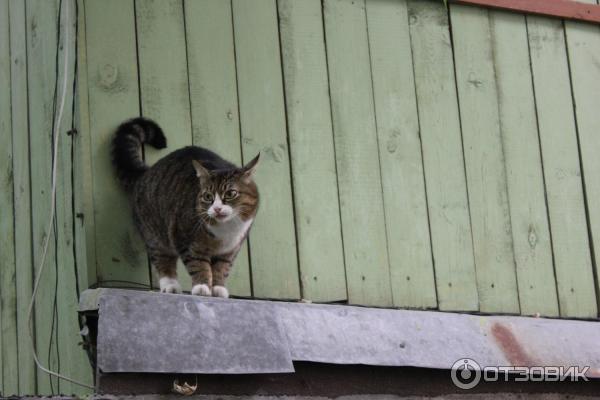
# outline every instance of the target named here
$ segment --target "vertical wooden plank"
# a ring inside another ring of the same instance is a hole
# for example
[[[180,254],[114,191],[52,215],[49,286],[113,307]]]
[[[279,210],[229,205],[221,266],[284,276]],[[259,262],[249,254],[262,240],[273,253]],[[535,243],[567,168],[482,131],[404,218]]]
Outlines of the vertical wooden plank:
[[[36,393],[36,368],[33,361],[32,350],[28,335],[28,308],[31,296],[33,281],[31,214],[31,194],[29,156],[29,140],[27,62],[27,26],[25,3],[19,0],[10,0],[9,5],[10,26],[11,94],[13,165],[14,204],[19,206],[14,208],[15,228],[15,249],[17,300],[17,330],[26,340],[18,340],[19,395]]]
[[[548,204],[560,310],[560,315],[567,317],[596,317],[597,309],[585,211],[575,123],[573,116],[573,107],[562,21],[527,16],[527,21],[533,78]]]
[[[347,298],[338,196],[333,138],[321,4],[319,0],[297,2],[293,0],[279,0],[278,5],[285,84],[286,100],[294,189],[294,203],[297,227],[299,260],[302,285],[302,297],[314,301],[339,301]]]
[[[52,148],[53,101],[55,78],[55,60],[57,48],[56,38],[58,9],[58,2],[53,1],[35,0],[26,3],[27,27],[27,57],[30,140],[30,162],[32,205],[33,257],[35,275],[39,274],[45,237],[49,236],[49,243],[43,272],[41,276],[35,304],[36,348],[40,361],[52,370],[58,370],[58,362],[55,310],[57,270],[55,225],[47,227],[51,202]],[[58,393],[58,380],[42,373],[38,377],[37,394],[47,394]]]
[[[498,100],[499,115],[505,159],[512,232],[521,315],[529,315],[558,316],[558,304],[545,196],[543,176],[530,67],[526,28],[524,16],[511,13],[490,11],[490,18]]]
[[[458,310],[471,311],[478,310],[478,300],[465,176],[454,72],[447,14],[442,4],[414,0],[409,2],[409,21],[423,154],[426,188],[429,212],[438,302],[440,310]]]
[[[600,304],[600,210],[598,206],[600,199],[600,182],[598,182],[598,174],[600,170],[600,160],[598,156],[600,149],[600,115],[597,110],[600,103],[600,62],[598,58],[600,51],[600,31],[596,25],[569,21],[565,21],[566,40],[575,108],[581,158],[590,231],[591,235],[594,260],[597,304]],[[583,2],[595,4],[595,0],[583,0]]]
[[[5,89],[10,87],[10,34],[8,0],[0,0],[0,87],[6,88],[0,92],[0,142],[2,146],[0,152],[0,250],[1,257],[0,278],[0,365],[0,391],[5,395],[18,395],[17,323],[15,246],[14,237],[13,178],[12,131],[11,114],[11,92]]]
[[[133,224],[129,200],[117,181],[110,160],[110,145],[115,128],[124,120],[139,115],[139,95],[136,50],[134,6],[132,0],[121,1],[117,0],[106,1],[90,0],[86,4],[87,63],[92,161],[94,179],[95,237],[97,274],[99,281],[118,280],[149,284],[147,260],[141,239]]]
[[[248,161],[260,151],[263,159],[255,177],[261,194],[260,210],[250,234],[250,248],[252,271],[253,293],[256,297],[279,298],[296,298],[300,296],[290,175],[289,153],[286,135],[286,127],[282,81],[276,5],[274,0],[259,0],[251,2],[243,0],[233,0],[234,33],[242,141],[243,160]]]
[[[65,52],[69,52],[72,58],[74,54],[74,26],[66,20],[67,6],[74,22],[74,11],[72,2],[64,1],[58,17],[60,22],[60,37],[57,57],[58,61],[57,92],[57,113],[61,98],[63,81],[67,79],[68,87],[65,97],[65,104],[61,123],[56,133],[59,137],[57,158],[56,197],[55,213],[56,223],[56,262],[58,266],[56,271],[57,311],[55,326],[59,359],[58,372],[67,376],[71,376],[71,355],[78,347],[78,340],[72,341],[73,333],[77,334],[77,325],[71,324],[74,313],[68,311],[77,309],[77,294],[75,288],[75,264],[72,245],[73,241],[71,159],[70,154],[71,138],[66,134],[70,129],[72,114],[72,84],[73,76],[72,64],[67,66],[66,74],[63,73]],[[72,394],[72,383],[65,381],[59,381],[60,393]],[[65,41],[68,32],[71,36],[69,42]]]
[[[75,103],[75,127],[78,133],[73,136],[73,161],[74,179],[73,183],[74,201],[75,224],[74,228],[75,254],[78,270],[80,292],[96,282],[94,210],[93,199],[93,176],[91,167],[90,128],[88,100],[88,87],[85,20],[85,0],[77,0],[78,11],[77,54],[77,87]]]
[[[205,0],[203,1],[185,1],[184,6],[188,62],[189,86],[192,122],[192,138],[194,145],[208,148],[239,166],[242,159],[241,150],[233,30],[231,2],[219,0]],[[226,283],[232,295],[251,296],[248,248],[246,241],[237,257],[231,275]]]
[[[386,242],[386,232],[373,99],[365,9],[364,1],[329,0],[324,3],[325,27],[336,156],[349,302],[356,304],[384,306],[392,305],[389,265]]]
[[[59,63],[58,70],[59,96],[62,90],[61,86],[66,79],[67,89],[61,123],[57,131],[60,136],[57,163],[56,223],[57,241],[57,275],[58,283],[56,289],[58,294],[57,301],[58,310],[56,324],[60,362],[58,372],[79,381],[92,383],[92,372],[86,355],[80,344],[79,325],[77,313],[78,303],[78,274],[74,248],[74,236],[73,169],[72,149],[74,136],[67,133],[72,129],[73,114],[72,110],[73,98],[74,62],[76,54],[75,39],[75,2],[69,0],[62,3],[62,10],[60,18],[61,34],[58,57]],[[66,381],[60,381],[60,393],[72,395],[89,393],[91,391]],[[66,54],[67,62],[66,71],[64,63]]]
[[[488,10],[475,7],[452,5],[450,11],[456,74],[469,200],[480,310],[486,312],[520,313],[519,306],[507,190],[507,184],[498,110],[498,104]]]
[[[78,9],[77,70],[77,85],[75,109],[75,125],[78,133],[73,137],[74,198],[76,223],[75,224],[76,258],[78,265],[80,285],[81,290],[96,282],[95,228],[94,221],[95,217],[93,199],[93,182],[89,109],[87,63],[85,13],[85,0],[77,0]]]
[[[374,91],[374,97],[385,210],[393,300],[394,306],[428,308],[437,306],[429,230],[418,119],[406,0],[368,0],[366,6]]]
[[[182,147],[192,144],[190,105],[188,89],[188,77],[183,4],[181,0],[136,0],[136,19],[141,106],[143,115],[153,119],[162,127],[167,137],[168,148],[159,151],[148,146],[145,150],[145,158],[150,165],[167,154]],[[191,280],[182,263],[178,261],[178,277],[183,290],[191,290]],[[158,283],[156,274],[153,268],[154,280]]]

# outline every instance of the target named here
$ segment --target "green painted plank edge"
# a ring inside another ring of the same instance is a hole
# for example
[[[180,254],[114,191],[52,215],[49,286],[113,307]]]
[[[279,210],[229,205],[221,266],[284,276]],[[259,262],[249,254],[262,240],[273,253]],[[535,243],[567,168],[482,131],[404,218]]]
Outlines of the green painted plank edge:
[[[96,265],[99,282],[115,280],[128,281],[148,285],[150,281],[147,259],[142,241],[134,226],[128,198],[118,183],[110,162],[110,145],[114,130],[123,120],[139,115],[139,99],[138,76],[136,60],[136,40],[134,6],[132,0],[121,1],[117,0],[103,1],[87,0],[86,8],[87,68],[94,193]]]
[[[440,4],[415,0],[408,2],[408,10],[416,88],[424,167],[438,303],[441,310],[466,311],[475,311],[479,309],[472,241],[458,109],[448,18],[445,8]]]
[[[506,12],[490,12],[490,20],[498,96],[499,115],[504,151],[515,261],[521,314],[556,317],[559,313],[548,220],[534,97],[532,83],[527,36],[524,16]]]
[[[339,301],[347,299],[346,282],[342,241],[334,149],[322,15],[320,0],[297,1],[293,0],[279,0],[278,7],[280,26],[281,44],[291,156],[300,273],[302,285],[302,298],[317,302]]]
[[[520,313],[519,306],[508,199],[505,163],[498,111],[498,103],[488,10],[474,7],[452,5],[449,10],[452,21],[452,36],[466,172],[480,310],[485,312]]]
[[[543,162],[556,274],[560,311],[561,317],[596,317],[597,309],[585,210],[575,122],[573,114],[573,105],[562,21],[527,16],[527,21],[530,53]]]
[[[9,0],[11,51],[11,81],[13,165],[14,204],[19,205],[15,209],[15,249],[17,292],[17,318],[18,332],[23,335],[28,335],[28,325],[27,314],[32,291],[33,282],[31,210],[31,196],[29,154],[29,139],[27,63],[27,45],[26,41],[27,27],[25,4],[22,0]],[[34,394],[36,390],[37,373],[32,354],[32,350],[29,340],[18,340],[19,395]]]
[[[18,364],[16,275],[13,194],[13,165],[12,142],[11,103],[11,90],[3,90],[0,94],[0,141],[3,145],[0,154],[0,252],[2,256],[0,271],[0,346],[0,391],[5,395],[13,395],[18,394]],[[0,5],[0,87],[10,88],[11,65],[10,50],[10,33],[8,0],[1,0]]]
[[[330,83],[331,107],[332,111],[342,224],[349,302],[355,304],[382,306],[392,306],[392,301],[385,221],[374,107],[365,10],[365,1],[329,0],[324,3],[324,16]]]
[[[277,12],[275,0],[259,0],[252,2],[244,0],[234,0],[232,5],[242,143],[243,160],[247,162],[258,153],[262,153],[261,164],[256,173],[256,179],[261,195],[260,209],[249,237],[253,291],[254,296],[264,298],[283,298],[298,299],[300,295],[291,185],[289,155],[287,139],[280,51],[278,37]]]
[[[393,302],[394,306],[417,308],[436,308],[437,304],[425,190],[422,155],[408,21],[407,1],[369,0],[366,5],[377,129],[386,220]]]
[[[577,126],[579,141],[579,148],[583,172],[584,187],[587,204],[588,222],[591,235],[595,270],[596,296],[597,304],[600,304],[600,209],[597,204],[600,199],[600,184],[597,177],[600,172],[600,160],[597,155],[600,148],[600,116],[597,110],[600,103],[600,69],[597,56],[600,52],[600,29],[595,25],[565,21],[566,40]],[[593,0],[584,0],[584,2],[595,4]]]

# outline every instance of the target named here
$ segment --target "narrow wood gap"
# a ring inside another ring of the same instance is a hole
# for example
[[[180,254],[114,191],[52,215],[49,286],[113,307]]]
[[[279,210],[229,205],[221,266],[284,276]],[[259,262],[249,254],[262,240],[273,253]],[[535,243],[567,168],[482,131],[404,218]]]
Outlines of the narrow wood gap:
[[[553,228],[550,215],[550,209],[548,199],[548,195],[544,157],[542,148],[541,131],[539,125],[539,114],[537,102],[537,94],[535,84],[533,63],[531,53],[531,44],[529,32],[529,21],[527,16],[524,16],[527,39],[527,45],[528,49],[531,84],[534,104],[536,125],[538,136],[539,151],[541,163],[543,184],[544,188],[544,197],[546,208],[546,213],[548,224],[550,239],[550,243],[554,275],[556,295],[559,315],[562,315],[562,310],[560,297],[558,287],[558,282],[556,268],[556,261],[554,247],[554,241],[552,232]]]
[[[504,188],[506,195],[508,215],[508,219],[512,252],[512,256],[516,288],[517,302],[519,309],[519,314],[521,314],[523,309],[521,302],[521,296],[519,282],[519,277],[516,252],[515,244],[515,240],[513,232],[513,216],[511,210],[511,200],[509,184],[509,172],[507,166],[508,161],[506,155],[505,142],[503,138],[504,132],[501,115],[500,94],[500,89],[497,68],[496,39],[493,21],[494,17],[494,13],[490,10],[486,10],[487,19],[487,23],[490,35],[490,43],[492,58],[492,64],[494,80],[494,84],[496,89],[496,104],[500,142],[503,163],[504,175]]]
[[[331,126],[331,137],[334,160],[333,164],[334,166],[336,181],[336,188],[338,208],[338,216],[340,224],[340,231],[339,231],[342,247],[342,258],[344,266],[344,284],[346,291],[346,301],[349,301],[348,280],[346,265],[346,254],[343,231],[342,207],[339,186],[339,180],[335,139],[335,128],[333,122],[333,103],[331,93],[329,62],[329,54],[327,44],[327,37],[325,15],[325,0],[320,0],[321,8],[321,15],[323,36],[325,55],[327,87],[327,93],[329,101],[329,111]]]
[[[594,281],[594,289],[597,311],[597,316],[600,312],[600,293],[598,293],[599,281],[595,251],[594,246],[594,241],[589,210],[589,202],[586,184],[585,173],[581,148],[580,132],[576,109],[577,108],[573,82],[573,76],[571,66],[571,59],[569,50],[569,46],[567,38],[567,29],[566,22],[563,20],[562,29],[565,46],[565,52],[567,60],[567,64],[569,79],[569,86],[571,95],[573,119],[575,128],[577,144],[577,148],[581,182],[583,193],[583,200],[588,238],[588,244],[590,252],[592,272]]]
[[[464,138],[463,133],[461,108],[459,91],[458,90],[458,79],[456,69],[456,59],[454,41],[454,37],[452,28],[451,5],[448,5],[447,12],[449,38],[452,57],[453,73],[455,88],[455,95],[457,102],[457,116],[459,125],[463,170],[466,192],[466,196],[468,211],[468,218],[472,247],[472,254],[474,269],[478,301],[478,310],[481,310],[480,292],[479,281],[477,278],[477,261],[475,255],[475,241],[473,235],[472,220],[470,199],[469,184],[467,173]]]
[[[241,118],[240,96],[239,85],[238,61],[237,52],[237,47],[235,31],[234,4],[232,3],[236,0],[230,0],[232,35],[234,58],[235,78],[237,107],[238,113],[238,122],[240,141],[239,139],[240,147],[240,154],[241,166],[245,163],[243,151],[243,138]],[[250,288],[250,296],[254,298],[254,278],[252,265],[251,246],[249,238],[247,236],[246,241],[248,256],[249,280]]]
[[[286,133],[287,154],[289,162],[289,172],[292,206],[292,212],[294,224],[295,245],[295,249],[297,260],[297,272],[299,285],[300,299],[304,299],[304,290],[301,269],[300,247],[299,244],[298,219],[296,209],[296,199],[294,183],[293,168],[293,164],[291,152],[290,130],[288,116],[288,101],[286,91],[284,72],[284,64],[283,49],[281,37],[281,20],[279,12],[279,1],[275,0],[275,10],[277,21],[277,30],[279,49],[280,72],[284,105],[284,114]]]
[[[378,163],[381,197],[382,201],[381,202],[384,224],[385,242],[387,260],[389,289],[392,305],[397,306],[396,302],[394,299],[394,292],[392,284],[391,264],[389,248],[389,240],[388,223],[386,214],[385,199],[385,195],[383,185],[382,169],[379,139],[379,130],[377,122],[377,115],[376,111],[377,107],[375,97],[375,87],[373,77],[373,71],[371,47],[371,39],[369,34],[369,30],[367,4],[367,0],[364,0],[364,13],[366,32],[367,45],[369,68],[369,76],[371,84],[371,97],[373,109],[373,120],[375,131],[375,135],[377,150],[377,159]]]
[[[140,116],[143,116],[142,86],[141,79],[140,47],[139,38],[139,29],[137,20],[138,16],[137,7],[137,0],[133,0],[133,8],[134,30],[135,34],[136,56],[136,69],[137,73],[138,93],[138,110]],[[145,249],[144,250],[144,254],[146,255],[148,274],[148,278],[150,290],[155,290],[154,285],[152,269],[152,264],[150,258]],[[141,146],[142,158],[145,162],[145,146],[142,144]]]
[[[421,127],[421,112],[419,108],[418,94],[417,90],[415,68],[413,42],[412,37],[413,33],[410,25],[410,4],[412,0],[406,0],[405,2],[407,9],[407,21],[406,21],[408,28],[410,49],[411,53],[411,60],[415,98],[415,104],[417,112],[417,124],[419,141],[419,145],[421,157],[422,174],[424,193],[426,211],[428,231],[430,247],[430,255],[432,263],[434,283],[434,288],[436,299],[436,309],[439,309],[439,304],[438,281],[436,273],[436,262],[433,250],[433,244],[429,203],[427,187],[427,180],[425,170],[425,165],[424,156]]]

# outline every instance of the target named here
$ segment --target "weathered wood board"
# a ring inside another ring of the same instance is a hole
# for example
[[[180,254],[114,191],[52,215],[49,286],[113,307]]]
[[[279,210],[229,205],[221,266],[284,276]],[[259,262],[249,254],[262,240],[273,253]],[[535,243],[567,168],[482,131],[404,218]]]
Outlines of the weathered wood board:
[[[28,88],[27,77],[27,35],[26,10],[25,3],[18,0],[9,0],[10,30],[11,117],[12,133],[13,181],[14,192],[15,258],[17,301],[17,328],[19,335],[27,337],[28,327],[27,313],[33,285],[31,191],[30,179],[29,150]],[[17,346],[18,352],[19,389],[17,394],[22,395],[36,393],[36,368],[33,361],[32,349],[29,341],[18,340]]]
[[[567,317],[597,317],[597,307],[588,234],[579,156],[578,141],[573,110],[569,72],[562,21],[549,20],[538,17],[527,17],[527,21],[533,78],[545,181],[546,188],[560,310],[560,315]]]
[[[299,1],[293,0],[278,1],[282,54],[291,158],[300,274],[302,285],[302,298],[314,301],[338,301],[347,299],[340,217],[333,136],[321,4],[320,0]]]
[[[425,181],[427,194],[438,303],[441,310],[453,310],[474,311],[479,309],[469,211],[462,144],[448,18],[443,6],[431,1],[409,1],[409,19],[420,128],[422,143]]]
[[[498,100],[498,109],[504,154],[514,253],[516,267],[521,315],[529,315],[558,316],[558,304],[553,266],[552,249],[545,196],[545,192],[530,65],[527,33],[524,16],[501,12],[490,12],[490,19]]]
[[[600,160],[598,156],[600,149],[600,119],[598,115],[597,108],[600,103],[600,65],[598,57],[600,53],[600,30],[597,25],[588,24],[571,21],[565,21],[565,31],[572,91],[579,142],[579,146],[587,208],[587,215],[594,258],[595,273],[596,295],[597,304],[599,304],[600,284],[599,278],[600,266],[600,210],[598,206],[600,198],[600,182],[598,182],[598,174],[600,170]],[[582,0],[582,2],[595,4],[595,0]]]
[[[86,1],[86,23],[88,92],[91,144],[92,168],[94,178],[95,244],[97,278],[99,282],[123,281],[149,285],[150,279],[146,256],[142,242],[133,224],[129,202],[125,193],[116,180],[110,161],[110,145],[114,131],[120,122],[140,114],[135,22],[133,0],[113,0],[109,1]]]
[[[290,172],[289,148],[287,143],[285,108],[277,20],[276,4],[274,0],[258,0],[251,2],[244,0],[234,0],[232,9],[234,33],[243,161],[247,162],[261,152],[261,164],[256,173],[256,181],[261,194],[260,211],[249,236],[253,294],[258,297],[298,299],[300,295]]]
[[[376,122],[388,244],[393,304],[400,307],[435,308],[437,304],[432,258],[423,170],[422,153],[416,99],[407,5],[407,1],[369,0],[366,7]]]
[[[452,22],[452,35],[467,182],[480,310],[486,312],[519,313],[519,306],[509,210],[504,153],[500,129],[497,87],[493,62],[492,34],[487,10],[473,7],[453,5],[449,9]]]
[[[355,304],[389,306],[393,304],[392,298],[383,201],[371,76],[371,70],[364,1],[328,0],[324,4],[324,19],[327,49],[333,124],[341,213],[349,302]]]

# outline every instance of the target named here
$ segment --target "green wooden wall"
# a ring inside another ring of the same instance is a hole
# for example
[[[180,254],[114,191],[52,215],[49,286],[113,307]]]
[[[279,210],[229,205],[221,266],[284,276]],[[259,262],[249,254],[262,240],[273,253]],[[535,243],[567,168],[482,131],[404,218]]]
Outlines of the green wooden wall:
[[[49,255],[35,311],[35,344],[45,365],[90,383],[92,374],[79,343],[76,309],[77,292],[90,285],[152,288],[157,284],[132,222],[126,197],[117,184],[110,165],[109,146],[114,128],[123,120],[140,114],[157,120],[167,132],[169,148],[160,152],[148,148],[144,155],[150,164],[177,147],[192,144],[208,147],[239,164],[261,151],[264,157],[257,176],[263,202],[255,226],[236,263],[229,287],[236,296],[394,307],[577,318],[598,318],[598,259],[600,252],[600,112],[600,28],[596,25],[453,5],[448,10],[438,0],[78,0],[78,35],[61,48],[77,49],[77,86],[74,111],[70,106],[60,131],[57,222],[50,232],[45,232],[50,195],[52,103],[56,64],[58,0],[0,0],[0,88],[0,178],[0,390],[2,394],[85,393],[83,389],[48,377],[35,369],[27,336],[27,308],[44,237],[51,234]],[[67,136],[73,118],[79,133]],[[185,290],[191,283],[180,268]]]

